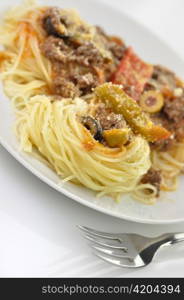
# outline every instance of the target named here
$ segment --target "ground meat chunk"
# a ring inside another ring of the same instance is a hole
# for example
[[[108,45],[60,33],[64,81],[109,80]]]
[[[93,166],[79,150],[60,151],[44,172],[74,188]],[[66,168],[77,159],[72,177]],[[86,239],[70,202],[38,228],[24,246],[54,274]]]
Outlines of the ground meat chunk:
[[[119,45],[116,43],[112,41],[112,42],[109,43],[109,49],[112,53],[115,58],[120,61],[122,58],[125,52],[126,47],[123,45]]]
[[[157,141],[153,143],[150,143],[151,149],[156,150],[163,152],[165,152],[171,149],[175,142],[175,139],[173,138],[167,138],[169,139],[161,140]]]
[[[103,78],[99,77],[97,70],[103,69],[105,62],[100,52],[94,45],[90,43],[86,43],[76,48],[57,37],[49,36],[41,46],[42,53],[52,62],[52,68],[54,76],[53,81],[53,89],[56,94],[59,94],[64,97],[73,97],[83,95],[90,93],[93,88],[100,84]]]
[[[107,35],[103,29],[100,26],[96,26],[96,29],[98,34],[103,40],[103,41],[105,48],[109,50],[112,54],[112,55],[115,59],[116,60],[120,61],[122,58],[126,49],[126,47],[124,43],[120,38]]]
[[[184,139],[184,117],[180,119],[177,120],[169,119],[167,114],[163,111],[160,112],[160,113],[153,117],[152,116],[152,120],[155,124],[160,125],[167,129],[168,130],[172,133],[170,137],[168,139],[162,140],[152,143],[151,144],[152,149],[158,150],[161,151],[166,151],[170,150],[175,143],[180,141]]]
[[[48,35],[52,35],[56,37],[65,38],[63,39],[67,38],[68,40],[68,36],[69,34],[67,28],[70,24],[70,22],[66,16],[62,14],[62,10],[56,7],[52,7],[48,9],[47,9],[43,17],[43,27],[47,33]]]
[[[104,105],[103,103],[99,105],[95,113],[95,119],[97,119],[100,123],[103,129],[104,130],[108,130],[114,128],[122,128],[127,126],[126,123],[126,121],[124,120],[122,115],[118,114],[116,114],[110,110],[111,109],[105,107],[105,103]]]
[[[75,49],[65,43],[62,39],[51,36],[49,36],[42,45],[41,49],[44,55],[52,61],[57,61],[65,63],[72,63],[76,65],[76,64],[80,66],[80,70],[82,66],[83,66],[91,68],[98,67],[98,68],[103,67],[104,61],[104,60],[99,50],[91,43],[87,42]]]
[[[155,124],[159,124],[169,130],[172,134],[168,139],[164,140],[158,141],[152,144],[152,148],[161,151],[167,151],[172,148],[172,147],[175,143],[184,139],[184,97],[180,97],[176,98],[166,98],[165,101],[164,106],[161,112],[155,116],[152,117],[152,119]]]
[[[145,87],[144,91],[153,90],[159,90],[163,93],[164,97],[164,105],[161,111],[158,113],[151,115],[152,120],[155,124],[160,125],[169,130],[172,134],[168,139],[155,142],[151,144],[152,149],[155,149],[159,151],[167,151],[171,149],[176,142],[181,141],[184,137],[184,103],[183,88],[181,87],[181,83],[180,79],[176,77],[174,73],[166,68],[161,66],[154,66],[154,69],[152,77],[147,83]]]
[[[147,82],[144,87],[144,92],[152,90],[155,90],[154,84],[153,86],[151,83]]]
[[[170,91],[169,94],[173,94],[171,93],[175,92],[173,91],[179,87],[177,86],[181,84],[180,80],[176,77],[175,73],[164,67],[159,65],[155,65],[153,69],[153,73],[152,76],[145,85],[144,90],[144,91],[153,90],[161,90],[162,92],[165,91]]]
[[[173,126],[175,134],[175,137],[178,142],[181,142],[184,138],[184,119],[182,119],[182,120],[174,124]]]
[[[50,36],[49,36],[41,46],[41,49],[43,53],[49,60],[53,61],[57,61],[61,62],[66,63],[71,54],[71,50],[62,39],[56,37]]]
[[[56,94],[59,94],[64,97],[72,97],[86,94],[91,92],[92,88],[96,87],[99,84],[96,72],[95,67],[100,68],[103,63],[103,59],[98,49],[89,43],[84,44],[76,49],[69,46],[61,39],[53,36],[49,36],[45,41],[41,47],[43,53],[52,63],[52,68],[54,76],[53,81],[53,89]]]
[[[85,73],[87,74],[81,75],[77,74],[72,77],[74,78],[72,78],[74,82],[78,88],[82,93],[82,94],[86,94],[90,92],[92,88],[96,87],[98,84],[98,82],[95,76],[90,73]]]
[[[60,10],[56,7],[52,7],[47,10],[43,18],[43,26],[47,33],[50,34],[55,34],[58,27],[59,27],[60,23]],[[46,21],[50,20],[49,21],[49,22]]]
[[[56,77],[53,81],[53,86],[54,94],[61,95],[65,98],[73,98],[75,96],[79,95],[79,91],[76,85],[71,81],[64,79],[66,78],[60,77]]]
[[[95,67],[94,66],[100,67],[103,65],[104,61],[104,60],[100,52],[92,43],[88,42],[87,42],[82,45],[78,47],[75,51],[73,51],[71,58],[70,56],[70,61],[76,62],[81,65],[87,66],[87,67],[91,66]]]
[[[110,78],[123,54],[124,48],[124,44],[120,39],[106,35],[103,31],[94,27],[94,36],[91,32],[91,27],[84,22],[76,22],[76,18],[75,14],[67,12],[64,10],[54,7],[46,10],[42,18],[42,25],[45,32],[45,40],[41,46],[41,51],[50,61],[52,66],[53,84],[52,90],[57,94],[63,97],[69,97],[82,96],[92,92],[93,88],[106,81]]]
[[[143,177],[141,181],[144,184],[149,183],[156,187],[157,189],[157,196],[159,196],[161,181],[161,174],[160,170],[157,170],[153,168],[150,168],[148,171]]]
[[[154,68],[152,76],[153,81],[157,81],[156,82],[157,87],[161,88],[166,87],[164,88],[174,89],[176,87],[178,80],[175,74],[175,73],[164,67],[159,65],[155,65]]]
[[[173,133],[169,138],[162,140],[157,141],[153,143],[150,143],[151,148],[154,150],[156,150],[164,152],[170,150],[175,142],[175,135],[173,127],[173,122],[170,122],[167,117],[163,112],[158,112],[160,113],[155,114],[152,116],[152,120],[154,123],[154,124],[162,126]]]
[[[166,101],[165,102],[163,110],[169,120],[173,120],[174,122],[178,122],[182,120],[184,120],[184,97],[177,97],[179,98],[169,99]]]

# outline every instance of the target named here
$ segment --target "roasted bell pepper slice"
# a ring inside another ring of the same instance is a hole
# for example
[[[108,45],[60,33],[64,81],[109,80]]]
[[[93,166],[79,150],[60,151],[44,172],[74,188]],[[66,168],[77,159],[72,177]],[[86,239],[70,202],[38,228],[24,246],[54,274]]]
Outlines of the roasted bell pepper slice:
[[[123,90],[121,85],[115,85],[111,83],[106,83],[102,85],[95,88],[95,93],[97,97],[101,101],[105,102],[109,106],[110,106],[115,113],[122,114],[125,119],[132,129],[137,133],[139,133],[145,137],[148,141],[153,142],[159,140],[168,138],[171,134],[169,131],[162,127],[154,125],[148,115],[143,112],[141,108],[136,101],[127,95]]]
[[[115,128],[107,130],[106,129],[103,133],[103,136],[109,147],[120,147],[128,142],[130,138],[131,133],[131,129],[127,128],[123,128],[117,129],[119,128]]]
[[[119,65],[117,70],[113,75],[111,79],[112,83],[118,84],[122,84],[124,89],[128,95],[135,99],[135,100],[139,100],[140,96],[144,89],[145,84],[150,78],[153,72],[153,66],[150,64],[146,63],[143,61],[136,55],[131,47],[127,48],[123,57]]]

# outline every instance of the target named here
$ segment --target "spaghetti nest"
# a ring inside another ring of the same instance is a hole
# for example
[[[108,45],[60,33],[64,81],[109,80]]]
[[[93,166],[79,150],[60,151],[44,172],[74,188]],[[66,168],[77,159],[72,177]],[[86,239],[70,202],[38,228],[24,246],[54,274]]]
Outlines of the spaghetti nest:
[[[43,157],[47,160],[57,173],[66,181],[70,181],[76,184],[80,184],[97,192],[99,196],[110,195],[118,201],[122,193],[134,193],[135,197],[144,192],[146,188],[152,189],[152,196],[143,197],[143,201],[151,201],[155,192],[154,187],[148,184],[139,184],[141,176],[147,172],[151,165],[150,158],[150,151],[148,143],[141,136],[135,136],[131,143],[127,147],[117,148],[108,148],[96,141],[85,127],[79,122],[79,118],[86,113],[88,106],[86,102],[80,98],[51,102],[48,96],[34,96],[23,110],[18,113],[18,119],[16,128],[18,137],[20,138],[21,147],[24,151],[31,152],[36,148]]]

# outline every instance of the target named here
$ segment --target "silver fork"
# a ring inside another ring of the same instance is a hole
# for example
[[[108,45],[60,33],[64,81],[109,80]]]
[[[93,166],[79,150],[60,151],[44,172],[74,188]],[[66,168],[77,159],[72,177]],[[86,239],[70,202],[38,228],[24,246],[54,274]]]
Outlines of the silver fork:
[[[83,226],[77,226],[83,233],[85,238],[90,241],[92,249],[96,252],[93,253],[100,258],[108,262],[121,267],[136,268],[145,266],[149,264],[153,259],[156,254],[162,247],[166,246],[170,246],[177,243],[184,241],[184,233],[174,233],[164,234],[160,236],[154,238],[150,238],[142,236],[137,234],[115,233],[108,233],[99,231]]]

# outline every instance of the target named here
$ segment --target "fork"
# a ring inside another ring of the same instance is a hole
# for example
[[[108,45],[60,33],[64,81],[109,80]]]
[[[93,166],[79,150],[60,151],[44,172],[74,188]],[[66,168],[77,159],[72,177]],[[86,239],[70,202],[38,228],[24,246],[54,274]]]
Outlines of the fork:
[[[84,236],[90,243],[95,255],[104,260],[115,265],[122,267],[134,268],[143,267],[151,263],[153,259],[157,253],[162,247],[169,246],[184,241],[184,233],[172,233],[164,234],[158,237],[150,238],[136,234],[116,233],[108,233],[99,231],[83,226],[77,226],[83,232]]]

